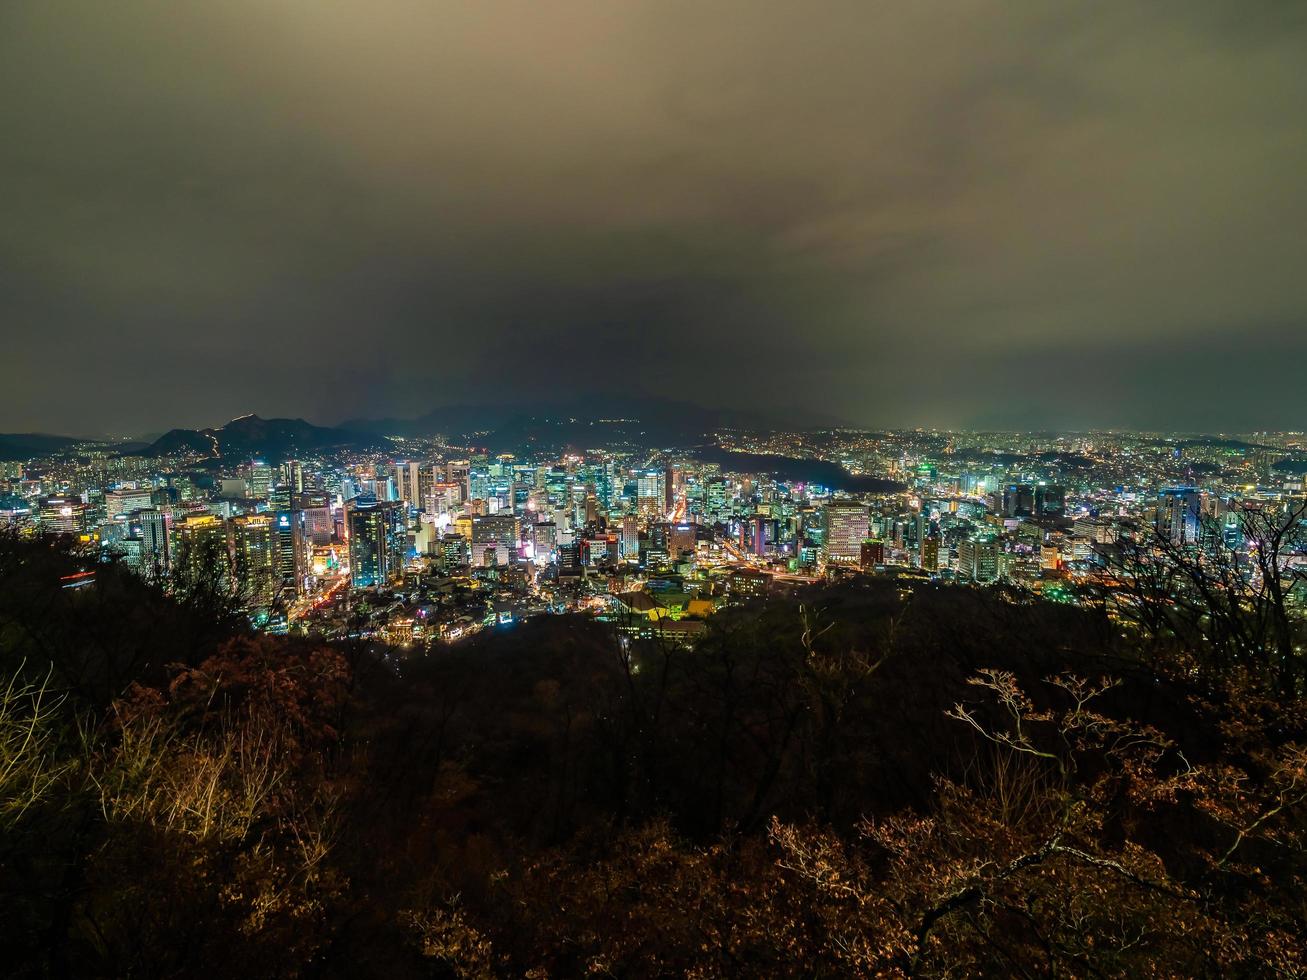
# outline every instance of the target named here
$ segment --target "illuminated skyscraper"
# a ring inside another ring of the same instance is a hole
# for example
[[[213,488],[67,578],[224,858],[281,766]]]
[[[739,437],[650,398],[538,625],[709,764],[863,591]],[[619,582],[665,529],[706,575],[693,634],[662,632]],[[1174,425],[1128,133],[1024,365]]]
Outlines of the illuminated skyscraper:
[[[354,504],[347,512],[350,562],[351,585],[356,588],[387,588],[402,582],[404,554],[404,523],[400,513],[401,507],[394,502]]]
[[[1173,545],[1181,547],[1198,543],[1202,508],[1202,494],[1195,487],[1179,487],[1161,491],[1157,512],[1157,525],[1159,530]]]
[[[520,521],[518,517],[510,513],[474,517],[472,521],[471,538],[473,545],[484,544],[498,544],[497,553],[501,563],[509,563],[511,555],[516,555],[519,549]]]
[[[280,470],[281,474],[281,481],[290,487],[293,493],[301,493],[304,489],[303,471],[301,463],[296,460],[287,460],[281,464]]]
[[[279,583],[275,562],[275,551],[273,519],[265,514],[236,517],[230,523],[233,568],[237,584],[250,607],[265,607],[272,603]]]
[[[262,461],[254,461],[248,467],[244,468],[248,494],[251,498],[265,500],[269,497],[274,481],[275,472],[272,467]]]
[[[622,517],[621,546],[621,557],[625,559],[638,559],[639,553],[639,521],[637,515],[626,515]]]
[[[167,574],[169,567],[169,557],[167,523],[163,515],[157,509],[140,509],[132,512],[129,518],[130,536],[140,541],[140,548],[137,568],[140,573],[148,578],[155,579],[161,578]]]
[[[273,517],[274,557],[279,586],[290,588],[295,595],[303,590],[309,563],[310,549],[302,514],[298,511],[277,511]]]
[[[169,536],[169,544],[171,549],[170,564],[173,571],[187,577],[202,578],[229,575],[231,560],[227,523],[221,518],[211,514],[189,516],[174,525]]]
[[[666,492],[666,482],[664,473],[660,470],[647,470],[641,472],[637,478],[637,504],[640,514],[648,516],[658,516],[664,513],[664,504]]]
[[[940,552],[940,538],[933,536],[927,536],[921,539],[919,547],[919,567],[926,571],[936,571],[939,566]]]
[[[998,576],[998,542],[992,538],[983,537],[964,540],[958,545],[958,579],[986,583],[995,581]]]
[[[861,544],[868,537],[869,523],[869,513],[866,505],[853,501],[832,501],[824,507],[823,536],[824,550],[827,561],[838,563],[858,563],[861,558]]]
[[[105,520],[112,521],[119,516],[125,515],[137,510],[151,507],[153,503],[152,492],[149,487],[136,489],[119,489],[106,491],[104,496],[105,506]]]
[[[421,508],[423,504],[423,483],[429,484],[429,480],[422,480],[422,467],[419,463],[410,461],[394,464],[391,468],[391,477],[394,483],[398,499],[413,508]]]
[[[80,497],[64,495],[41,498],[39,508],[39,526],[43,533],[80,535],[86,530],[85,522],[86,506]]]
[[[693,524],[677,524],[669,525],[668,536],[668,551],[670,559],[674,562],[678,561],[684,556],[693,557],[696,549],[696,530]]]

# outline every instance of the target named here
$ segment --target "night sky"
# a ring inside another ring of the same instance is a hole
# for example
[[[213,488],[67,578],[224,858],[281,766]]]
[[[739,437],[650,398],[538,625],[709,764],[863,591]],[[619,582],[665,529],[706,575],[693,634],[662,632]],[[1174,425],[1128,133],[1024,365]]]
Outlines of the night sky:
[[[257,413],[332,423],[351,417],[418,415],[443,404],[561,400],[633,391],[721,406],[831,415],[868,425],[1131,427],[1224,430],[1307,427],[1307,3],[1095,2],[623,0],[248,0],[4,0],[0,19],[0,430],[130,434]]]

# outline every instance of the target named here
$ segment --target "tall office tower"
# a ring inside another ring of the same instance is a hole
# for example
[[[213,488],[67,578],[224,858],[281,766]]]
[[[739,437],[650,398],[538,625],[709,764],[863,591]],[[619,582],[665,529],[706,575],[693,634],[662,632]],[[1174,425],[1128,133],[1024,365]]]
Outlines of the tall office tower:
[[[132,512],[129,516],[130,536],[141,541],[138,571],[144,576],[156,581],[165,577],[169,569],[168,529],[163,513],[154,508],[143,508]]]
[[[869,570],[885,564],[885,551],[884,542],[879,540],[867,540],[862,543],[860,562],[862,569]]]
[[[174,524],[169,535],[170,565],[173,572],[192,577],[215,576],[224,578],[229,574],[231,559],[228,527],[223,519],[211,514],[189,516]]]
[[[1040,483],[1034,487],[1034,514],[1041,516],[1054,516],[1059,517],[1065,515],[1065,488],[1060,485],[1052,485]]]
[[[712,522],[724,522],[728,517],[730,512],[729,503],[729,488],[725,479],[719,477],[709,480],[706,485],[705,498],[706,515]]]
[[[1003,490],[1003,512],[1005,516],[1014,517],[1027,517],[1033,515],[1035,506],[1034,487],[1029,484],[1008,484]]]
[[[444,477],[444,467],[433,464],[428,464],[421,467],[419,472],[418,487],[419,496],[414,506],[420,509],[424,507],[426,502],[437,485],[443,483]]]
[[[41,498],[39,502],[38,521],[41,532],[49,534],[69,534],[78,535],[86,532],[86,505],[80,497],[69,495],[57,495]]]
[[[1159,496],[1157,512],[1157,528],[1174,546],[1185,546],[1197,544],[1199,540],[1202,504],[1200,491],[1193,487],[1178,487],[1164,490]]]
[[[532,525],[532,540],[534,556],[537,563],[546,564],[552,560],[557,546],[557,525],[549,521]]]
[[[601,535],[596,537],[586,538],[581,540],[580,559],[582,564],[588,567],[594,567],[610,564],[610,536]],[[612,551],[615,552],[617,544],[616,535],[612,535]]]
[[[273,525],[275,565],[280,586],[288,587],[297,595],[303,592],[309,566],[310,553],[309,540],[302,513],[298,511],[277,511],[274,515]]]
[[[136,489],[118,489],[105,492],[105,520],[111,522],[120,516],[128,514],[136,510],[153,507],[153,492],[149,487]]]
[[[939,568],[940,548],[940,539],[934,535],[922,538],[919,548],[919,568],[928,571],[934,571]]]
[[[491,475],[487,466],[478,464],[469,467],[467,474],[468,499],[485,499],[490,495]]]
[[[467,542],[461,535],[453,534],[445,534],[438,545],[439,551],[439,563],[442,570],[446,572],[450,572],[467,564]]]
[[[279,483],[271,489],[267,498],[270,509],[284,511],[291,509],[294,494],[289,484]]]
[[[621,557],[625,559],[639,559],[639,518],[635,515],[624,515],[621,521]]]
[[[579,576],[582,571],[580,543],[575,542],[560,543],[557,550],[558,556],[558,572],[560,576]]]
[[[437,483],[432,485],[424,499],[423,508],[427,513],[438,517],[454,513],[463,498],[462,488],[458,484],[446,483]]]
[[[400,512],[402,508],[395,502],[375,502],[353,505],[347,512],[351,583],[354,588],[367,589],[387,588],[402,582],[406,532]]]
[[[423,482],[421,474],[423,467],[417,462],[407,461],[392,465],[390,475],[395,487],[397,499],[409,506],[415,508],[420,508],[423,503]]]
[[[250,607],[266,607],[273,601],[279,584],[275,558],[273,519],[264,513],[233,518],[229,524],[233,562],[233,571],[238,588]]]
[[[837,563],[858,563],[861,558],[861,544],[868,537],[869,521],[869,512],[866,505],[853,501],[836,501],[825,504],[823,519],[823,538],[826,561]]]
[[[658,470],[644,470],[637,476],[637,507],[640,514],[648,516],[658,516],[664,513],[665,487],[665,480],[663,472]]]
[[[510,556],[517,556],[520,546],[520,521],[518,517],[510,513],[474,517],[472,521],[471,540],[473,544],[498,544],[497,554],[506,563],[512,560]]]
[[[668,551],[670,559],[674,562],[678,561],[684,556],[694,557],[696,545],[696,530],[693,524],[678,524],[670,526],[668,536]]]
[[[324,491],[310,490],[294,496],[291,509],[299,512],[307,548],[316,545],[325,545],[329,543],[334,531],[334,522],[332,513],[330,496]]]
[[[471,498],[469,481],[470,473],[470,463],[466,460],[459,461],[449,461],[444,464],[444,482],[457,485],[460,493],[458,503]]]
[[[267,500],[269,496],[274,483],[274,471],[272,467],[262,461],[254,461],[248,467],[244,468],[244,475],[247,486],[247,493],[252,499]]]
[[[304,489],[303,469],[301,463],[297,460],[286,460],[280,466],[281,482],[289,486],[293,493],[301,493]]]
[[[958,546],[958,579],[986,583],[995,581],[998,576],[998,541],[992,537],[964,539]]]

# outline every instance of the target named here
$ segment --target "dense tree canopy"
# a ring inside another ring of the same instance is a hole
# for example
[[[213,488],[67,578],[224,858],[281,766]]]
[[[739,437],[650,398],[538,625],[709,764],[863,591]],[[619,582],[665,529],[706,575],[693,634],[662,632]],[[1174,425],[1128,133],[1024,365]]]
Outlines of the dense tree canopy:
[[[249,634],[205,604],[152,587],[108,564],[83,588],[62,587],[87,566],[58,542],[6,540],[0,550],[0,890],[5,971],[15,976],[544,977],[995,975],[1214,976],[1304,973],[1307,703],[1284,689],[1279,659],[1198,669],[1205,650],[1189,636],[1163,639],[1107,608],[1047,604],[1013,592],[859,579],[722,611],[693,649],[635,641],[585,617],[546,617],[394,661],[384,651]]]

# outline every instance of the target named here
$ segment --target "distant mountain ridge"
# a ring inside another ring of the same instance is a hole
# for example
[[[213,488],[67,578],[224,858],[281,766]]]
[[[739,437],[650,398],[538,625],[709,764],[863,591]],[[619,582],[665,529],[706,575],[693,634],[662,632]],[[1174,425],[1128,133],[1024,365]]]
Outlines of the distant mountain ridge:
[[[0,460],[23,460],[58,452],[80,442],[87,441],[73,437],[36,433],[0,433]]]
[[[806,413],[801,418],[757,410],[713,409],[670,399],[632,396],[601,403],[594,401],[560,401],[527,408],[505,405],[459,405],[439,408],[413,419],[355,419],[340,423],[344,429],[403,437],[476,436],[478,444],[494,449],[637,444],[674,446],[695,444],[719,429],[794,429],[836,427],[847,423],[833,417]]]
[[[252,457],[274,462],[310,454],[336,450],[363,450],[388,447],[389,441],[382,436],[345,428],[316,426],[302,419],[264,419],[256,415],[247,415],[215,428],[170,430],[142,451],[142,455],[156,456],[192,453],[213,458]]]

